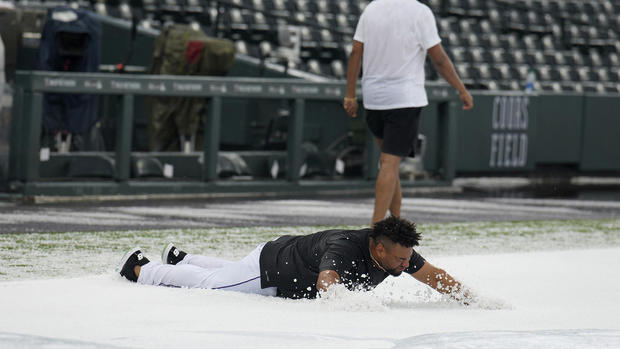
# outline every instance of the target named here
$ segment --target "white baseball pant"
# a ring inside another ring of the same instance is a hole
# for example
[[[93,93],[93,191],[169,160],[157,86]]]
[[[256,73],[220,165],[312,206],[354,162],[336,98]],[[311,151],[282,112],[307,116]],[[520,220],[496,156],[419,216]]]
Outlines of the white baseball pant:
[[[230,261],[219,258],[188,254],[176,265],[163,264],[156,261],[152,261],[142,266],[137,282],[141,284],[196,288],[217,289],[257,294],[268,296],[276,296],[277,287],[261,288],[259,259],[264,243],[263,243],[242,259],[238,261]]]

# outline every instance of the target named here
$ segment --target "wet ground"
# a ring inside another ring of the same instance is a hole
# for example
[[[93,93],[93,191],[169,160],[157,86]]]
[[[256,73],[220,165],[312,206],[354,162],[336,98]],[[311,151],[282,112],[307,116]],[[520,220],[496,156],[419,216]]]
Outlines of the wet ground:
[[[299,234],[323,225],[360,225],[368,223],[373,203],[372,192],[322,196],[255,198],[150,199],[97,202],[51,202],[30,205],[0,200],[0,232],[94,231],[90,233],[4,235],[3,273],[9,280],[0,283],[0,307],[13,316],[0,318],[0,347],[31,348],[47,347],[140,348],[198,347],[265,348],[389,348],[419,348],[450,343],[450,347],[536,348],[559,347],[573,349],[616,348],[620,343],[620,331],[613,315],[619,313],[617,298],[620,283],[614,277],[602,285],[599,281],[613,274],[618,263],[618,221],[586,221],[592,219],[618,219],[620,215],[620,185],[582,185],[565,188],[561,185],[524,185],[518,181],[507,183],[457,181],[455,187],[405,191],[402,216],[421,222],[521,221],[507,224],[467,223],[470,227],[460,231],[448,224],[425,230],[424,254],[481,293],[480,303],[467,309],[439,298],[411,278],[388,283],[376,293],[349,294],[336,292],[318,302],[290,302],[281,299],[207,290],[195,290],[133,285],[111,271],[123,249],[138,242],[156,257],[164,241],[174,241],[199,251],[210,251],[221,257],[240,257],[265,237],[258,226],[309,226],[286,228]],[[228,227],[247,228],[135,232],[139,229]],[[426,319],[412,328],[408,322],[392,321],[393,319]],[[567,220],[532,224],[523,220]],[[62,312],[64,321],[56,321]]]
[[[374,199],[371,191],[299,197],[294,195],[266,198],[223,197],[166,199],[162,198],[117,200],[101,202],[93,201],[49,202],[38,204],[26,204],[5,200],[0,202],[0,233],[127,230],[134,229],[149,229],[266,226],[365,225],[370,221]],[[454,186],[447,188],[405,189],[401,216],[422,223],[437,222],[590,219],[614,219],[620,217],[620,184],[616,180],[594,181],[583,179],[576,184],[546,182],[541,184],[521,179],[465,179],[456,181]]]

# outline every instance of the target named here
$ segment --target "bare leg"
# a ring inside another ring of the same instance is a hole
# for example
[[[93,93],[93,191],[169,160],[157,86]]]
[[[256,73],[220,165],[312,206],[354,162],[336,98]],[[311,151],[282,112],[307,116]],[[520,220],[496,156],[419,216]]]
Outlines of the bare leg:
[[[391,215],[398,217],[400,217],[401,206],[402,198],[402,193],[400,181],[399,176],[399,169],[397,169],[396,181],[394,193],[392,197],[392,200],[389,208]]]
[[[375,199],[374,210],[371,225],[385,218],[388,208],[393,215],[400,215],[401,200],[402,196],[399,178],[399,168],[401,157],[385,153],[381,153],[380,162],[380,169],[375,188]],[[375,138],[380,149],[382,145],[382,140]]]

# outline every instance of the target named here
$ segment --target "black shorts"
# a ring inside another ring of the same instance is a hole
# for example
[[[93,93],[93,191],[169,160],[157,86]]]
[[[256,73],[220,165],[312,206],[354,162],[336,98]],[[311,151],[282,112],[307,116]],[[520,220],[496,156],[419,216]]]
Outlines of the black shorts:
[[[366,121],[370,130],[376,138],[383,140],[381,152],[402,157],[414,157],[418,134],[419,117],[422,107],[413,107],[411,108],[406,108],[383,110],[372,110],[366,109]]]

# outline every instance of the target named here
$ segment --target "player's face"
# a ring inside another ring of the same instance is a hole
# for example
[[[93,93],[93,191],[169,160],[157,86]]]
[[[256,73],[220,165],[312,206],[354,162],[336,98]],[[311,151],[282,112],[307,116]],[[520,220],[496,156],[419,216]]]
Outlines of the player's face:
[[[386,271],[390,274],[394,276],[398,276],[409,266],[409,262],[411,258],[413,251],[412,247],[405,247],[399,244],[396,243],[392,244],[388,244],[392,246],[385,246],[385,255],[382,262],[382,265]]]

